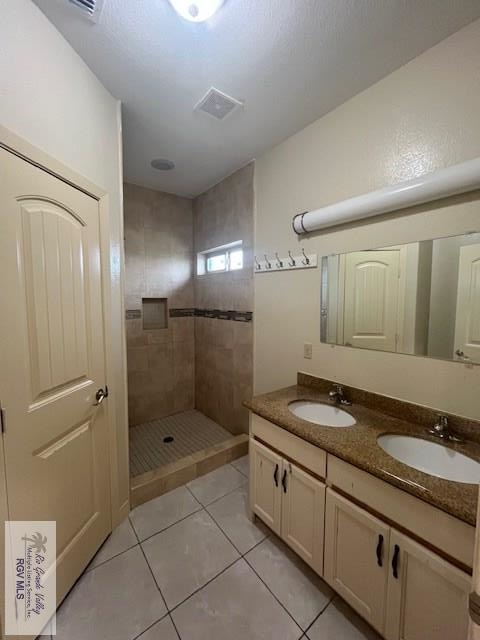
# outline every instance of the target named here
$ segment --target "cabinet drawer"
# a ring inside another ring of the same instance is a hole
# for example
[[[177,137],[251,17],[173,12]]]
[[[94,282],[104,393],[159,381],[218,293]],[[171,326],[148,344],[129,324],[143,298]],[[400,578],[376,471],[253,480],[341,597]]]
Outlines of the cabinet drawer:
[[[286,457],[312,472],[317,476],[321,478],[326,478],[326,453],[321,449],[311,444],[292,434],[280,427],[252,413],[250,427],[252,436],[261,440]]]

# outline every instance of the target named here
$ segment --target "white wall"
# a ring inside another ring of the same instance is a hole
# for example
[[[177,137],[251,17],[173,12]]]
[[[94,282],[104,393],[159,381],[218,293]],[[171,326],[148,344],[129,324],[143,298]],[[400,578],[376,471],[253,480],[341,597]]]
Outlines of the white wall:
[[[118,460],[118,492],[113,507],[118,509],[128,498],[129,492],[126,405],[126,397],[122,286],[123,240],[121,142],[120,104],[106,90],[56,29],[30,0],[0,0],[0,124],[7,128],[107,191],[109,195],[110,231],[110,266],[111,294],[106,302],[112,330],[109,360],[107,364],[108,381],[112,392],[108,405],[118,432],[116,453],[113,457]]]
[[[480,131],[478,116],[480,110],[480,20],[460,31],[262,156],[256,161],[256,230],[255,253],[259,255],[298,250],[297,244],[322,255],[424,240],[432,237],[461,233],[480,228],[480,196],[451,200],[449,206],[421,207],[390,219],[386,217],[311,236],[298,242],[291,228],[292,215],[329,204],[480,155]],[[360,350],[319,344],[320,270],[255,275],[255,388],[258,393],[295,383],[297,370],[302,370],[370,390],[468,416],[480,418],[479,388],[480,368],[412,356]],[[313,360],[303,359],[303,341],[313,342]]]

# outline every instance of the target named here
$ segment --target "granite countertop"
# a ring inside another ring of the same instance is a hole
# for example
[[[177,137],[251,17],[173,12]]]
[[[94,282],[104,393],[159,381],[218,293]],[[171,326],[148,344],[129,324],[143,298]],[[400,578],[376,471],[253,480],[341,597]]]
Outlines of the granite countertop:
[[[335,456],[433,505],[475,527],[478,495],[478,485],[453,482],[432,476],[405,465],[387,454],[377,443],[377,437],[382,434],[404,434],[415,436],[438,443],[438,439],[429,435],[424,425],[406,421],[355,403],[342,408],[352,415],[357,421],[354,426],[345,428],[325,427],[305,421],[291,413],[288,408],[289,403],[298,400],[311,400],[328,403],[328,396],[323,390],[301,385],[296,385],[255,397],[244,403],[251,411]],[[459,444],[448,444],[449,447],[480,461],[480,443],[469,441]]]

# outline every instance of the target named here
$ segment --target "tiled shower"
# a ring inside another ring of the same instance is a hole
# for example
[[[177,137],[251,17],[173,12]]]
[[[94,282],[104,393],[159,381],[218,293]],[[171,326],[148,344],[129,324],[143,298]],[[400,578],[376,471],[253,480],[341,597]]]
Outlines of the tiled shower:
[[[248,414],[241,402],[252,394],[253,331],[252,327],[253,287],[253,166],[252,162],[193,200],[129,184],[124,184],[124,222],[126,274],[125,293],[129,416],[131,448],[131,473],[135,475],[165,459],[171,459],[176,446],[180,455],[199,449],[205,440],[205,448],[223,432],[225,440],[234,435],[248,432]],[[197,254],[235,243],[243,249],[243,269],[197,275]],[[171,433],[161,437],[171,424]]]

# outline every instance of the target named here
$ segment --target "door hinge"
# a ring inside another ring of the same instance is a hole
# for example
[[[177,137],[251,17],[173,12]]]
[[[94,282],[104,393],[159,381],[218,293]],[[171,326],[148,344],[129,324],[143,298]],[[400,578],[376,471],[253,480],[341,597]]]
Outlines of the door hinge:
[[[0,406],[0,429],[3,435],[6,431],[6,413],[4,408]]]

